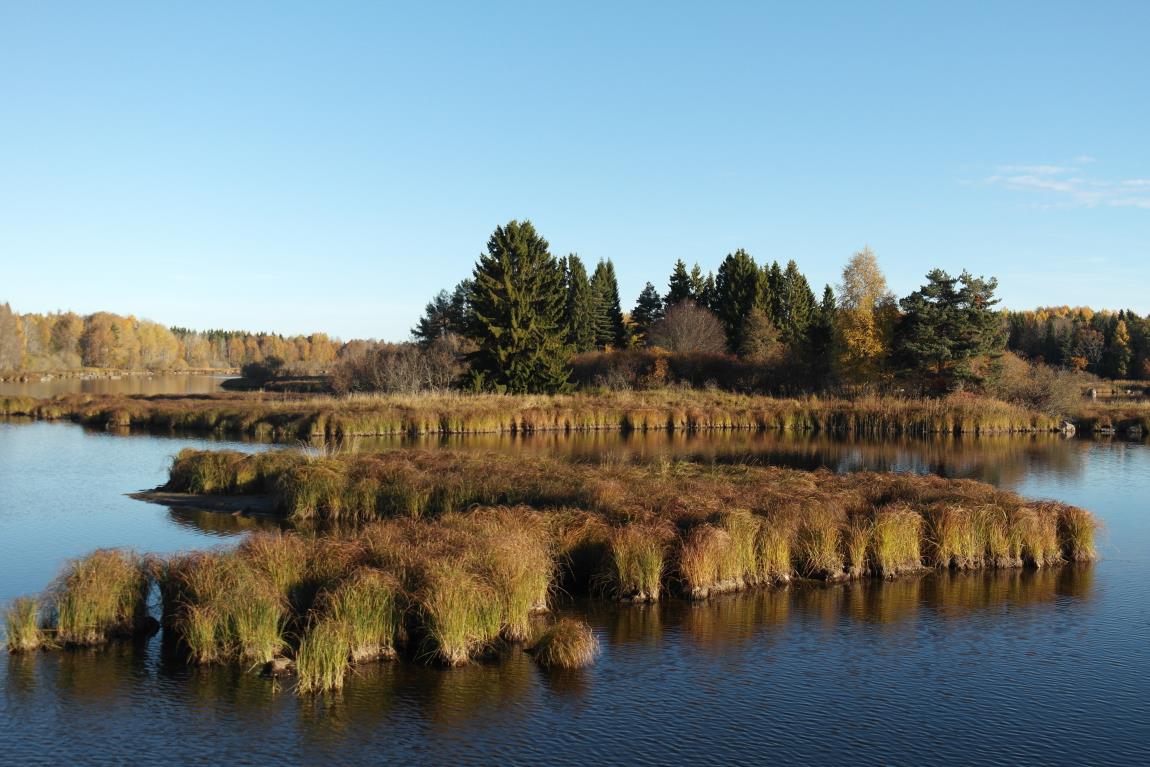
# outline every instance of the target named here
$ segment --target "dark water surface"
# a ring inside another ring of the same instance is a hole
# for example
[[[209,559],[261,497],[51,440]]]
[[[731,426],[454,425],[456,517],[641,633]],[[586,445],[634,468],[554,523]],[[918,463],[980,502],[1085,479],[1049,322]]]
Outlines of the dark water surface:
[[[398,664],[362,668],[339,697],[308,700],[236,668],[194,669],[165,659],[160,639],[96,651],[13,656],[0,653],[0,763],[338,764],[577,763],[935,763],[1150,764],[1150,450],[1143,444],[1035,438],[850,443],[761,435],[590,437],[436,440],[419,444],[617,456],[687,455],[708,460],[747,459],[789,465],[929,471],[980,478],[1021,492],[1083,505],[1105,520],[1100,563],[1091,567],[987,574],[940,574],[883,583],[761,591],[694,605],[674,601],[646,608],[574,603],[563,607],[591,621],[604,649],[595,667],[576,673],[543,673],[518,649],[498,661],[450,671]],[[110,544],[157,552],[233,543],[251,521],[142,504],[121,495],[163,481],[168,458],[182,447],[210,444],[203,440],[97,434],[66,424],[0,424],[0,602],[43,588],[67,558]]]

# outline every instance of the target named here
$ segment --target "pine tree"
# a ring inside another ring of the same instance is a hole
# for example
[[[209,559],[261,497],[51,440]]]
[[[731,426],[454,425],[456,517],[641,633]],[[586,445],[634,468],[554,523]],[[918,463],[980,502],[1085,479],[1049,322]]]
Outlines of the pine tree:
[[[761,308],[764,295],[764,277],[752,258],[745,250],[740,249],[726,257],[720,266],[716,279],[716,292],[714,310],[724,328],[730,350],[735,353],[743,346],[745,322],[752,309],[757,306]]]
[[[513,221],[494,231],[474,270],[467,334],[477,348],[469,356],[474,384],[478,388],[515,393],[553,392],[568,389],[570,347],[566,343],[562,321],[566,298],[562,265],[549,253],[547,241],[540,236],[529,221]]]
[[[668,291],[664,300],[665,308],[669,308],[684,300],[695,299],[696,297],[693,293],[689,276],[684,262],[680,259],[675,262],[673,270],[668,281]]]
[[[935,269],[927,274],[927,283],[900,302],[904,315],[897,332],[896,347],[899,362],[907,371],[925,381],[928,376],[949,388],[957,380],[974,378],[971,363],[976,358],[993,354],[1001,350],[1005,340],[1001,318],[992,308],[999,302],[992,296],[998,281],[976,278],[964,271],[960,277],[954,278],[941,269]]]
[[[631,319],[634,325],[636,335],[641,339],[646,339],[651,327],[664,317],[663,301],[653,283],[647,282],[636,303],[635,307],[631,313]]]
[[[576,254],[570,254],[565,260],[565,273],[566,297],[564,321],[568,342],[576,352],[585,352],[593,350],[596,345],[596,317],[597,303],[584,265]]]
[[[618,348],[626,348],[629,340],[626,325],[623,318],[618,286],[613,263],[609,260],[600,260],[591,278],[591,286],[598,302],[596,322],[596,336],[597,344],[604,347],[611,346]]]

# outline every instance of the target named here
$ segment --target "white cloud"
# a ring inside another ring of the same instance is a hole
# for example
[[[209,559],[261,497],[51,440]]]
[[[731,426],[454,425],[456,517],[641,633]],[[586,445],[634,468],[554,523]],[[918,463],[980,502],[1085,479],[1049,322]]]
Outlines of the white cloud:
[[[1043,208],[1100,207],[1128,207],[1150,209],[1150,178],[1134,178],[1112,180],[1085,175],[1083,166],[1095,162],[1093,157],[1083,155],[1066,164],[1015,164],[999,166],[994,174],[983,179],[984,184],[1022,193],[1031,193],[1041,198],[1027,202],[1028,207]]]

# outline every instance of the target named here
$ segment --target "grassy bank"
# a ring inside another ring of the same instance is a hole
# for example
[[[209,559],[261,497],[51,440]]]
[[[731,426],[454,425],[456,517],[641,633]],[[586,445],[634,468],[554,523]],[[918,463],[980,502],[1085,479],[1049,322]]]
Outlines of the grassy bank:
[[[944,399],[861,398],[849,400],[816,398],[786,399],[706,390],[668,389],[651,391],[545,396],[445,395],[332,397],[244,393],[192,396],[113,396],[69,395],[44,400],[22,397],[0,398],[0,414],[49,419],[68,419],[99,428],[144,428],[162,431],[186,430],[287,440],[338,439],[352,436],[493,433],[606,430],[630,431],[735,429],[748,430],[780,430],[867,435],[975,434],[1050,431],[1060,427],[1059,419],[987,398],[955,396]]]

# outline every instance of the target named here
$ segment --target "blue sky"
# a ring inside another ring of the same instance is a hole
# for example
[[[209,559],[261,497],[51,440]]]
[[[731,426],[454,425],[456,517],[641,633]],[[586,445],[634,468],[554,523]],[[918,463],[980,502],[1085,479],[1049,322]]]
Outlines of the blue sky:
[[[1150,2],[826,3],[462,3],[304,2],[0,2],[0,297],[21,311],[107,309],[180,325],[404,339],[430,295],[467,275],[493,227],[512,218],[531,218],[557,253],[614,259],[627,307],[649,278],[662,288],[676,257],[714,269],[726,253],[743,246],[759,261],[795,259],[817,287],[832,282],[851,253],[869,243],[898,294],[914,290],[931,267],[996,275],[1005,305],[1078,304],[1150,311],[1150,45]]]

